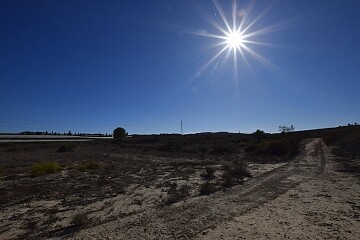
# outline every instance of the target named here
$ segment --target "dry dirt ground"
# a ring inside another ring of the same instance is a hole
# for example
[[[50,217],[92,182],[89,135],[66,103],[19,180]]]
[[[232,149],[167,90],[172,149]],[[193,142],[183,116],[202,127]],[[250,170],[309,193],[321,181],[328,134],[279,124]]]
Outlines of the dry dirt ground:
[[[201,161],[189,159],[167,159],[159,157],[127,156],[123,154],[113,153],[102,156],[102,164],[98,172],[86,172],[79,174],[76,168],[68,167],[58,173],[41,177],[41,181],[26,174],[15,173],[1,179],[0,184],[1,197],[0,214],[0,239],[360,239],[360,195],[359,178],[340,170],[341,162],[348,159],[340,159],[319,139],[307,139],[303,145],[302,154],[289,163],[266,164],[250,164],[250,170],[254,177],[247,180],[243,184],[205,196],[198,196],[198,187],[203,180],[201,176],[205,166],[211,165],[216,167],[217,161]],[[190,192],[186,200],[169,205],[163,204],[171,182],[189,186]],[[86,213],[86,223],[77,228],[72,222],[76,213]],[[118,164],[125,164],[127,168],[119,168]],[[119,175],[119,169],[127,169]],[[54,159],[60,156],[54,154]],[[117,164],[113,165],[116,158]]]

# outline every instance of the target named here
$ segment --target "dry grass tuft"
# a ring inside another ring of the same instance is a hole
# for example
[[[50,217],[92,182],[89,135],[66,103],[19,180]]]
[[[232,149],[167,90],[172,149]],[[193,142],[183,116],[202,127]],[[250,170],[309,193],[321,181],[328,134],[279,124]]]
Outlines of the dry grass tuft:
[[[40,163],[36,163],[31,166],[31,175],[34,177],[55,173],[61,170],[61,169],[58,163],[50,162],[38,162]]]
[[[73,151],[73,147],[74,148],[72,144],[68,143],[64,143],[66,144],[61,145],[57,151],[57,152],[61,153],[64,152],[69,152]]]
[[[80,163],[77,167],[78,170],[83,172],[86,171],[91,170],[89,171],[99,169],[100,167],[99,163],[98,163],[95,161],[87,161]]]
[[[78,228],[83,226],[89,223],[89,219],[87,214],[85,213],[76,213],[72,218],[72,219],[71,223],[76,227]]]

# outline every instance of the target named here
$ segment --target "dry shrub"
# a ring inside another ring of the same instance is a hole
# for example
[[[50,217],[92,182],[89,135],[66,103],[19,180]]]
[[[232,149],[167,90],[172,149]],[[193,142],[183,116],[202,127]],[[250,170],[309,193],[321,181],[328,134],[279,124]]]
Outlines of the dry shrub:
[[[176,183],[172,183],[174,184],[171,184],[169,189],[167,193],[168,193],[168,197],[167,198],[165,204],[168,205],[184,200],[185,198],[189,196],[189,188],[187,185],[183,185],[179,188],[177,188],[177,184]]]
[[[206,172],[203,177],[206,179],[213,179],[215,178],[215,174],[214,176],[216,169],[213,167],[207,166],[205,169]]]
[[[225,188],[230,188],[235,185],[235,182],[231,174],[227,171],[226,171],[222,174],[222,178],[224,182],[223,184]]]
[[[74,148],[72,144],[68,143],[64,143],[66,144],[61,145],[57,151],[57,152],[61,153],[64,152],[69,152],[73,151],[73,147]]]
[[[61,169],[58,163],[50,162],[39,162],[41,163],[36,163],[31,166],[31,174],[34,178],[35,177],[48,174],[55,173],[61,170]]]
[[[77,168],[78,170],[83,172],[86,171],[91,170],[95,170],[99,168],[101,166],[95,161],[86,161],[81,163],[77,166]]]
[[[85,213],[76,213],[72,218],[71,224],[72,223],[76,228],[77,226],[77,228],[85,225],[89,223],[89,219],[87,214]]]
[[[233,177],[241,178],[246,177],[252,177],[251,174],[248,169],[246,164],[243,162],[235,162],[233,166],[233,168],[229,169],[229,174]]]
[[[282,157],[286,156],[293,157],[297,155],[299,151],[300,139],[294,138],[286,138],[286,139],[267,141],[263,141],[259,143],[254,143],[245,148],[245,151],[249,153],[254,153],[257,155],[269,155],[273,156]]]
[[[200,187],[200,195],[208,195],[212,193],[216,192],[216,189],[214,184],[212,183],[207,182],[203,184]]]

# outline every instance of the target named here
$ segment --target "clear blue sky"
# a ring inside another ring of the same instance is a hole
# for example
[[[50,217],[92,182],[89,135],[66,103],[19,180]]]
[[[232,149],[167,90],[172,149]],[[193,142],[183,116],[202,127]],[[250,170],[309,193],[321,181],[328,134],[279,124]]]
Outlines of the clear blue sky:
[[[248,25],[265,11],[261,18],[248,29],[247,34],[265,28],[272,30],[247,39],[253,41],[267,43],[267,45],[243,43],[266,61],[258,60],[248,52],[244,51],[245,60],[236,51],[238,75],[234,75],[234,61],[232,51],[226,59],[227,50],[204,69],[201,68],[224,46],[211,47],[223,40],[204,36],[210,33],[224,35],[213,24],[225,27],[215,3],[209,0],[141,0],[116,1],[72,0],[1,0],[0,8],[0,132],[15,132],[27,130],[52,131],[111,132],[116,126],[123,126],[131,133],[180,132],[180,119],[184,121],[184,132],[218,131],[251,132],[257,129],[276,132],[279,125],[294,125],[297,130],[336,126],[360,121],[360,13],[360,0],[323,1],[305,0],[258,1],[254,4],[250,1],[236,1],[237,22],[247,16],[244,26]],[[221,1],[220,4],[231,25],[233,1]]]

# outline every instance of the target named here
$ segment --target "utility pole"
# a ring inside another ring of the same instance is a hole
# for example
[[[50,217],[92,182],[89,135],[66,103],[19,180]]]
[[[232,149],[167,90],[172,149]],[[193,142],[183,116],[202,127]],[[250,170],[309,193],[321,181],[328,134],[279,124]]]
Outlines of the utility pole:
[[[183,121],[181,119],[181,134],[183,134]]]

